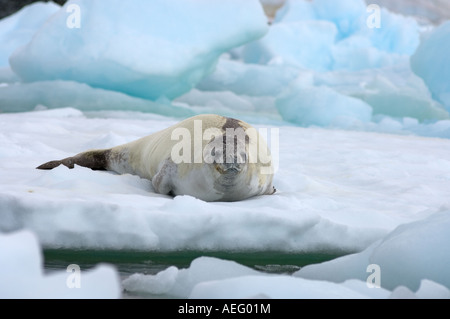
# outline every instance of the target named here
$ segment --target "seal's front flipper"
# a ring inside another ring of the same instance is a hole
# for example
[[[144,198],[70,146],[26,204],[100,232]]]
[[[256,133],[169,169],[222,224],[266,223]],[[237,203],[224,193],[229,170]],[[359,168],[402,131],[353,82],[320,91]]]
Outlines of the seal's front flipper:
[[[90,168],[93,170],[107,170],[108,166],[108,162],[110,154],[110,150],[94,150],[81,153],[73,157],[70,157],[62,160],[49,162],[37,167],[37,169],[44,170],[50,170],[56,168],[62,164],[70,169],[72,169],[77,165],[84,167]]]
[[[161,194],[174,196],[174,187],[172,181],[172,176],[177,172],[177,167],[171,159],[167,159],[164,163],[162,167],[152,179],[152,184],[156,192]]]

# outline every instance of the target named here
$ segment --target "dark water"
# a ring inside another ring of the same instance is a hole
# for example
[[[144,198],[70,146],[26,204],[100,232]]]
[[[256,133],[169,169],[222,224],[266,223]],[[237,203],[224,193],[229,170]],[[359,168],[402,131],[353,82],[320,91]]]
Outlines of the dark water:
[[[310,253],[306,254],[298,253],[266,252],[206,252],[194,251],[160,252],[117,251],[63,250],[45,250],[44,253],[46,272],[66,270],[70,264],[78,264],[83,272],[96,266],[101,263],[106,263],[114,265],[118,271],[122,280],[133,274],[138,273],[153,275],[171,266],[175,266],[180,269],[189,267],[192,261],[197,258],[203,256],[214,257],[226,260],[231,260],[241,264],[266,273],[291,274],[306,265],[327,261],[343,255],[344,254],[322,253]],[[135,295],[125,292],[122,298],[149,298],[152,296]]]

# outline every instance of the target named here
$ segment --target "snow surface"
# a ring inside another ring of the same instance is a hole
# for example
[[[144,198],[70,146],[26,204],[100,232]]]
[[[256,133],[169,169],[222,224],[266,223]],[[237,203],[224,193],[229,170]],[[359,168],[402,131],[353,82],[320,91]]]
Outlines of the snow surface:
[[[445,63],[448,59],[448,23],[438,28],[419,25],[416,20],[381,9],[381,29],[368,29],[366,5],[362,0],[343,0],[338,7],[330,0],[301,1],[289,0],[276,15],[270,28],[257,1],[185,1],[177,7],[178,2],[136,0],[128,9],[108,1],[71,1],[53,15],[56,5],[35,4],[0,22],[0,38],[9,43],[24,31],[16,48],[2,46],[2,59],[11,53],[10,64],[0,69],[0,290],[1,297],[121,297],[116,288],[163,297],[190,298],[450,298],[449,242],[450,182],[450,123]],[[61,167],[51,171],[39,171],[34,168],[47,161],[67,157],[88,149],[113,147],[155,132],[192,115],[210,112],[237,117],[261,128],[279,128],[279,168],[274,181],[278,193],[237,203],[208,203],[186,196],[172,198],[153,193],[151,182],[135,176]],[[276,251],[294,254],[325,252],[348,255],[322,264],[305,266],[293,275],[270,275],[230,261],[204,257],[194,260],[187,269],[169,268],[155,275],[134,274],[121,282],[111,267],[100,268],[85,276],[95,284],[77,292],[69,292],[65,283],[68,273],[43,276],[41,250],[45,248],[165,251]],[[68,4],[79,4],[82,9],[81,29],[65,28]],[[381,288],[367,287],[367,267],[373,263],[381,267]],[[26,280],[36,282],[34,291],[25,286]],[[157,19],[146,18],[150,11]]]
[[[1,164],[0,201],[1,222],[0,229],[4,232],[12,232],[25,228],[34,232],[43,246],[49,248],[90,249],[132,249],[161,251],[192,250],[259,251],[271,250],[301,253],[323,251],[358,252],[385,237],[397,227],[410,222],[421,221],[450,206],[448,191],[450,187],[450,140],[407,136],[284,126],[280,128],[280,168],[274,181],[279,193],[238,203],[207,203],[185,195],[174,199],[153,193],[150,182],[131,175],[118,176],[107,172],[95,172],[81,167],[71,170],[61,167],[50,172],[34,170],[36,166],[49,159],[66,157],[83,149],[108,147],[126,142],[173,124],[175,120],[149,114],[115,113],[117,118],[88,117],[79,110],[68,108],[0,115],[2,143],[0,147]],[[421,244],[409,254],[420,260],[424,253],[433,256],[436,265],[446,265],[448,252],[442,244],[449,241],[445,224],[436,223],[427,228],[415,238]],[[406,243],[391,254],[403,258],[402,252]],[[448,269],[442,268],[440,274],[448,278]],[[190,292],[183,295],[174,292],[176,297],[190,296]],[[417,265],[419,279],[424,271]],[[287,296],[273,292],[273,297]],[[265,288],[260,293],[268,294]],[[449,283],[436,281],[442,285]]]

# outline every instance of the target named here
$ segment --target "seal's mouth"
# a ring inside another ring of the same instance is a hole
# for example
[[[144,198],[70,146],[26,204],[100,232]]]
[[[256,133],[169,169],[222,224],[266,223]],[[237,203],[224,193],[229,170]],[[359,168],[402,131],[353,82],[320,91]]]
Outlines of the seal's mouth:
[[[215,164],[215,168],[219,173],[223,175],[226,174],[238,174],[242,169],[239,164],[232,163],[230,164]]]

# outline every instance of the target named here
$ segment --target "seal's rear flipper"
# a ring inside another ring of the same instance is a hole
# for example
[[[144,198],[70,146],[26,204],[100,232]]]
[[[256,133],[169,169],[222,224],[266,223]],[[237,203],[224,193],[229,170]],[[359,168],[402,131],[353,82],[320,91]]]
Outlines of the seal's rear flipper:
[[[37,167],[37,169],[44,170],[50,170],[56,168],[62,164],[70,169],[72,169],[77,165],[84,167],[90,168],[93,170],[107,170],[109,154],[110,154],[110,150],[94,150],[81,153],[73,157],[71,157],[61,160],[53,161],[49,162]]]
[[[63,164],[63,161],[53,161],[43,164],[36,168],[36,169],[43,170],[51,170]]]

